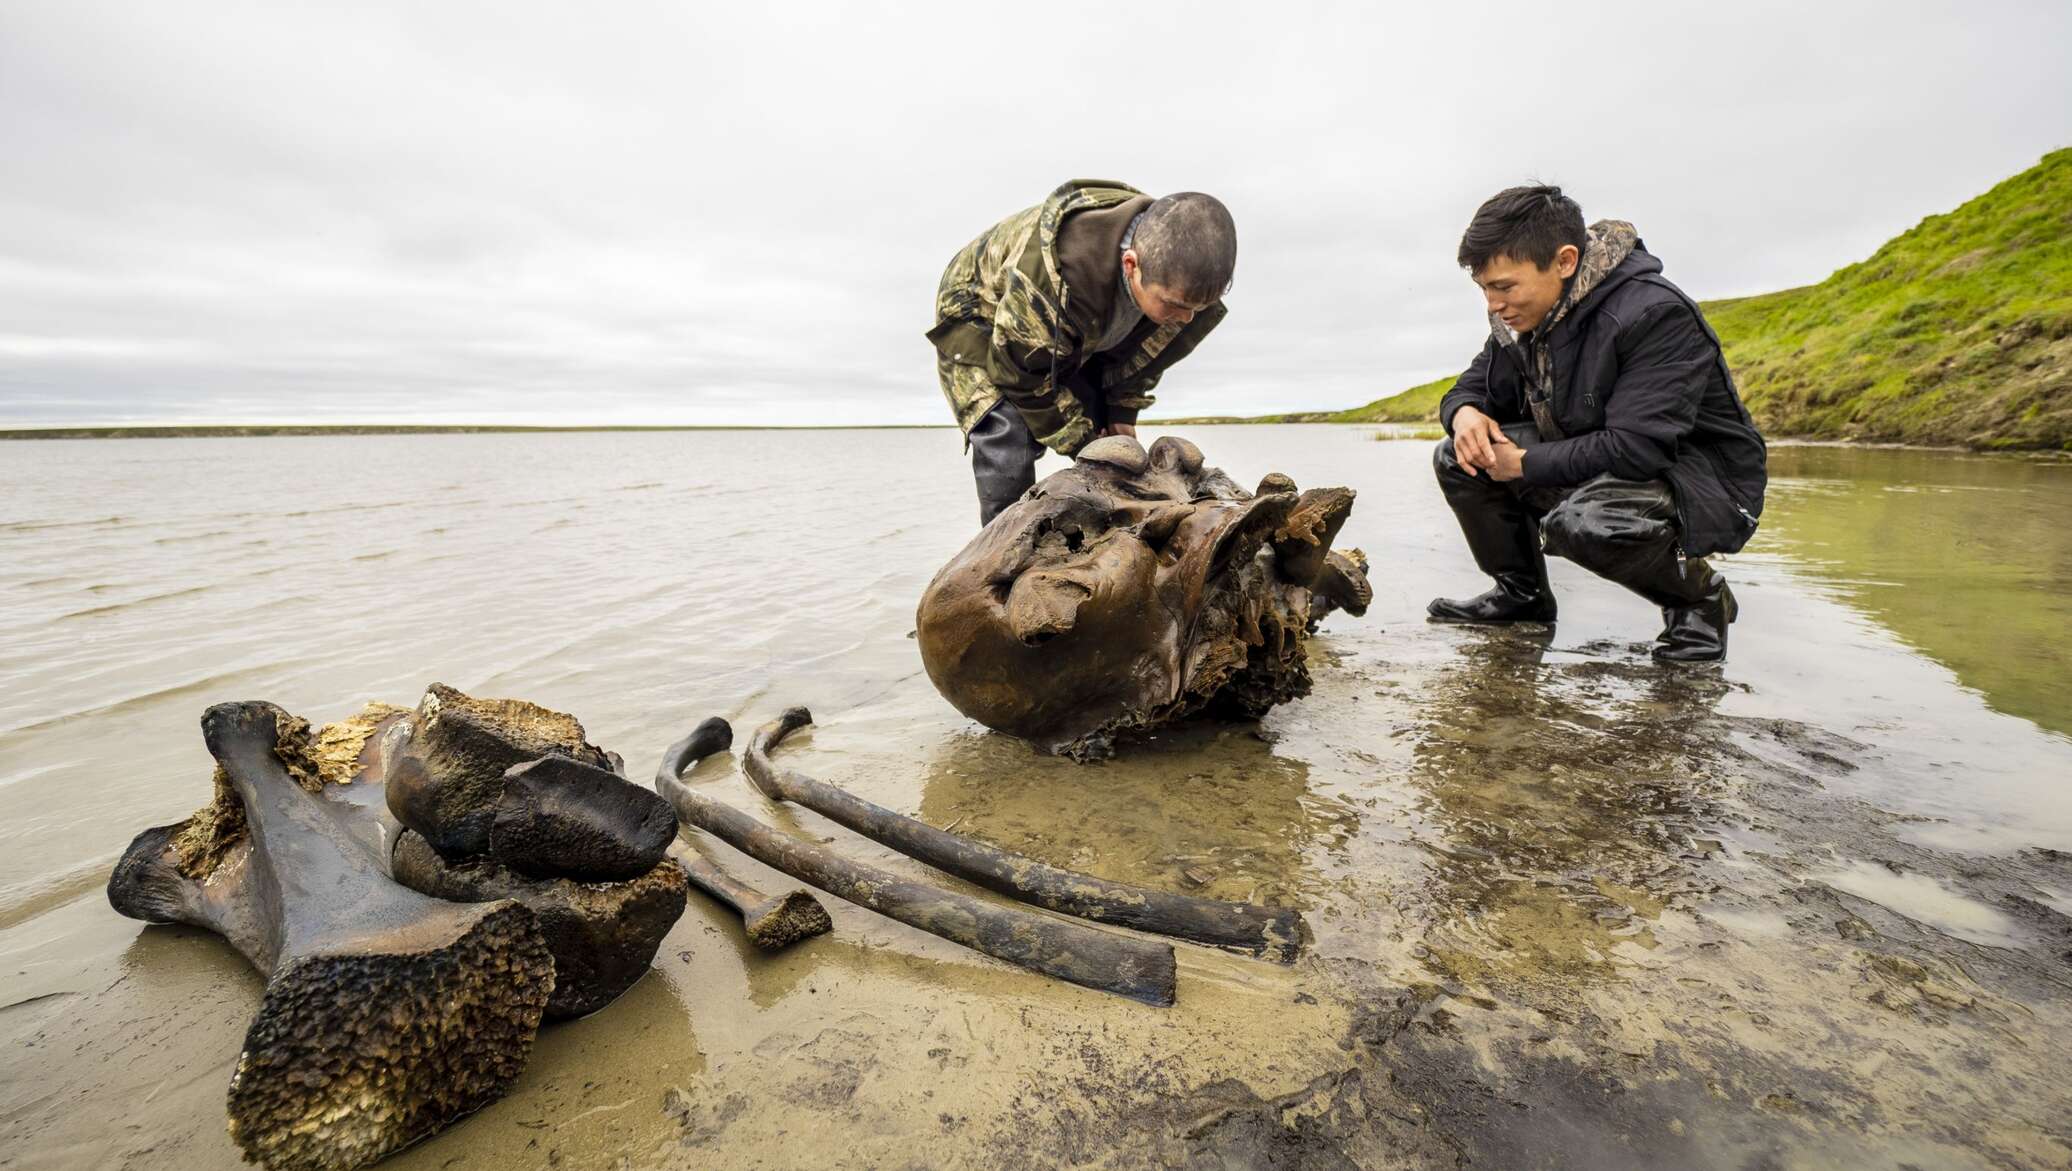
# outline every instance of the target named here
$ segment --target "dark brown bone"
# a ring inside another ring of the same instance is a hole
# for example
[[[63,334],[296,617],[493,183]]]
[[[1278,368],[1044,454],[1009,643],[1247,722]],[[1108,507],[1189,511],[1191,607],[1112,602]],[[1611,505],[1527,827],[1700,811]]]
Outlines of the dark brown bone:
[[[660,863],[677,830],[673,810],[653,792],[632,784],[617,773],[554,754],[508,769],[496,799],[490,834],[490,850],[496,861],[526,877],[538,879],[564,878],[593,883],[627,881],[647,874]]]
[[[609,771],[608,755],[586,742],[582,728],[572,717],[524,701],[475,698],[434,682],[409,718],[409,736],[388,766],[387,795],[391,811],[403,825],[417,831],[450,860],[488,853],[492,826],[506,773],[511,767],[555,754]]]
[[[486,857],[451,862],[436,852],[420,835],[406,829],[399,837],[389,865],[396,880],[421,893],[456,902],[481,902],[515,898],[532,911],[555,962],[553,993],[546,1007],[547,1020],[581,1017],[605,1007],[645,975],[661,943],[684,910],[687,891],[682,872],[666,858],[643,875],[627,881],[596,883],[552,877],[537,880],[513,871]]]
[[[501,1096],[523,1070],[553,982],[552,961],[531,913],[511,900],[469,905],[429,898],[391,882],[356,827],[365,811],[327,798],[307,758],[302,722],[268,703],[212,706],[203,718],[204,735],[228,795],[188,822],[144,831],[125,852],[109,882],[109,901],[123,914],[155,923],[186,923],[220,934],[269,977],[263,1001],[246,1035],[228,1093],[229,1132],[246,1156],[276,1170],[360,1168],[441,1129]],[[190,848],[196,834],[209,839],[201,849]]]
[[[761,950],[777,951],[803,939],[827,933],[834,926],[828,912],[804,888],[794,888],[774,898],[740,880],[686,847],[672,849],[669,856],[682,870],[691,885],[740,916],[747,938]]]
[[[916,611],[916,638],[929,678],[948,701],[966,716],[1046,750],[1084,759],[1106,755],[1124,737],[1198,714],[1251,719],[1311,688],[1304,640],[1317,619],[1333,607],[1359,613],[1370,596],[1361,566],[1330,551],[1354,501],[1351,489],[1328,488],[1299,493],[1289,477],[1273,474],[1247,493],[1184,440],[1163,436],[1147,451],[1129,436],[1110,436],[1086,445],[1074,464],[1049,476],[982,530],[929,584]]]
[[[1292,962],[1300,947],[1302,920],[1293,910],[1195,898],[1110,881],[1053,867],[1041,861],[957,836],[896,813],[793,770],[779,770],[768,755],[787,735],[813,722],[809,710],[795,706],[753,733],[745,757],[746,772],[757,788],[771,799],[792,801],[913,858],[994,891],[1068,915],[1207,944],[1240,949],[1282,962]]]
[[[825,909],[804,888],[795,888],[774,898],[735,877],[680,842],[671,851],[671,856],[683,869],[691,884],[741,917],[747,936],[757,947],[774,952],[800,940],[831,931],[833,922]],[[691,734],[667,749],[659,771],[675,779],[699,760],[731,747],[731,728],[723,719],[702,722]]]
[[[775,831],[735,809],[689,788],[679,780],[682,768],[731,741],[731,731],[717,718],[705,722],[686,742],[671,750],[656,778],[657,790],[674,805],[681,819],[711,833],[764,864],[866,908],[992,956],[1070,982],[1160,1006],[1173,1004],[1175,993],[1174,955],[1171,946],[1112,934],[1074,923],[987,903],[975,898],[902,879]]]

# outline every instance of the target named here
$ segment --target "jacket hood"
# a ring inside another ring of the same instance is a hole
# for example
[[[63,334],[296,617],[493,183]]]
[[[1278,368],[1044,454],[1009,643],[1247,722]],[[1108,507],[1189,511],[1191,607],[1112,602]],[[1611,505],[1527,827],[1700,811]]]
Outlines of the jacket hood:
[[[1587,240],[1576,271],[1562,297],[1538,329],[1541,337],[1575,311],[1636,276],[1662,271],[1660,261],[1647,252],[1633,225],[1627,221],[1601,220],[1587,228]],[[1489,318],[1492,333],[1501,345],[1515,345],[1520,336],[1492,312]]]

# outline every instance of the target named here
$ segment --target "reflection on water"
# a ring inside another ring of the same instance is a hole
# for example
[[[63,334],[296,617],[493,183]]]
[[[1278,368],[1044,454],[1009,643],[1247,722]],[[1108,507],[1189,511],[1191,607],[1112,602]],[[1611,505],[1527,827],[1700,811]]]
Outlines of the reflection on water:
[[[1124,882],[1224,899],[1303,907],[1315,877],[1305,861],[1313,847],[1331,848],[1351,835],[1357,820],[1349,808],[1310,793],[1308,763],[1279,755],[1246,726],[1200,724],[1161,736],[1157,753],[1135,753],[1102,767],[1083,767],[1061,758],[1040,756],[1015,739],[990,732],[953,736],[931,751],[918,815],[932,823],[1056,865]]]
[[[1700,888],[1688,862],[1704,857],[1700,830],[1717,816],[1707,801],[1721,786],[1704,763],[1720,735],[1713,716],[1728,687],[1716,668],[1663,670],[1646,662],[1547,654],[1554,635],[1545,627],[1465,630],[1460,652],[1433,680],[1411,778],[1426,800],[1434,913],[1444,920],[1430,931],[1430,963],[1443,974],[1478,984],[1592,980],[1608,975],[1617,952],[1654,947],[1650,925],[1671,902]]]
[[[1842,867],[1812,877],[1834,888],[1880,904],[1915,921],[1970,942],[2003,947],[2020,947],[2032,939],[2010,916],[1975,899],[1961,895],[1935,879],[1855,859]]]
[[[1754,551],[1781,551],[1908,642],[1948,667],[1996,708],[2062,733],[2072,733],[2072,542],[2072,462],[1973,456],[1944,452],[1785,445],[1772,448],[1770,501]]]

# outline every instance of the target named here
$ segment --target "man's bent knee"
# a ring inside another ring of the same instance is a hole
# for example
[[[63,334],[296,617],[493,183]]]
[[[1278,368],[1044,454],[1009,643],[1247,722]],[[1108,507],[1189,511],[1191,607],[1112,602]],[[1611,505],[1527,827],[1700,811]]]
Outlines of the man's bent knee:
[[[1546,551],[1586,566],[1604,559],[1607,552],[1647,545],[1672,545],[1679,537],[1673,494],[1663,481],[1624,481],[1603,477],[1584,485],[1547,513],[1542,522]]]
[[[1435,472],[1442,481],[1450,474],[1462,474],[1463,470],[1457,459],[1452,436],[1439,441],[1433,451],[1433,463]]]

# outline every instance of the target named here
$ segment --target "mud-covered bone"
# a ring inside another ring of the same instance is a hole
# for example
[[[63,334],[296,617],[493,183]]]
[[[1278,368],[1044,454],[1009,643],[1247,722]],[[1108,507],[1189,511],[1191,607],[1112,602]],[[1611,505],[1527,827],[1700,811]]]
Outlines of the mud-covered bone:
[[[508,769],[495,803],[490,834],[490,852],[496,861],[526,877],[538,879],[565,878],[588,882],[615,882],[635,879],[655,869],[676,835],[676,815],[656,793],[633,784],[618,773],[552,754]]]
[[[523,1070],[554,980],[552,960],[531,911],[510,900],[463,905],[423,896],[391,881],[354,822],[365,819],[365,808],[329,799],[306,737],[307,724],[269,704],[252,702],[212,706],[202,720],[207,746],[218,762],[219,799],[192,819],[140,833],[115,867],[107,893],[117,911],[150,923],[187,923],[220,934],[269,978],[263,1000],[247,1032],[228,1092],[229,1134],[248,1157],[278,1171],[335,1171],[367,1165],[444,1127],[501,1096]]]
[[[397,881],[435,898],[471,903],[513,898],[532,911],[554,961],[554,987],[545,1012],[549,1019],[575,1018],[602,1009],[645,975],[662,941],[685,909],[687,888],[683,872],[666,858],[629,882],[594,883],[558,878],[534,879],[515,872],[486,857],[451,862],[439,855],[420,835],[406,829],[399,838],[389,866]]]
[[[443,684],[433,683],[410,718],[410,735],[388,767],[387,792],[389,807],[398,821],[421,835],[450,860],[487,853],[498,801],[509,768],[549,756],[559,756],[610,771],[609,755],[586,742],[583,728],[573,717],[521,700],[473,698]]]
[[[768,895],[719,867],[716,863],[680,845],[670,851],[670,858],[680,866],[691,885],[740,916],[747,939],[762,951],[777,951],[799,941],[832,931],[832,920],[825,908],[804,888],[793,888],[777,896]]]
[[[966,716],[1050,750],[1084,758],[1108,754],[1118,736],[1202,712],[1251,718],[1310,689],[1304,639],[1321,613],[1337,607],[1358,614],[1371,596],[1362,566],[1330,549],[1352,507],[1354,492],[1340,487],[1298,492],[1292,478],[1272,473],[1249,493],[1204,460],[1195,445],[1168,435],[1145,450],[1131,437],[1112,435],[1086,447],[1075,464],[1048,477],[981,531],[931,582],[918,606],[917,635],[925,667],[940,692]]]
[[[760,949],[774,951],[832,930],[832,920],[825,908],[804,888],[794,888],[774,897],[764,893],[678,841],[671,846],[670,857],[680,865],[691,885],[740,916],[748,939]],[[667,749],[657,773],[674,779],[707,756],[726,751],[732,744],[731,727],[722,719],[709,719]]]
[[[768,755],[789,734],[813,722],[808,709],[795,706],[755,731],[745,756],[746,772],[757,789],[774,800],[790,800],[913,858],[1010,897],[1068,915],[1207,944],[1240,949],[1291,964],[1301,946],[1302,920],[1293,910],[1198,898],[1129,885],[1054,867],[1035,859],[957,836],[876,805],[801,773],[776,767]]]
[[[1078,923],[994,905],[973,897],[896,877],[775,830],[732,807],[691,789],[679,779],[682,770],[732,741],[724,720],[709,719],[685,741],[703,752],[670,751],[656,777],[656,789],[674,804],[682,821],[701,828],[764,864],[854,903],[959,944],[1046,975],[1156,1005],[1172,1005],[1177,990],[1172,946],[1104,932]]]
[[[1296,504],[1271,540],[1278,575],[1284,580],[1308,586],[1315,582],[1336,537],[1350,513],[1356,495],[1351,488],[1334,487],[1301,492]]]

